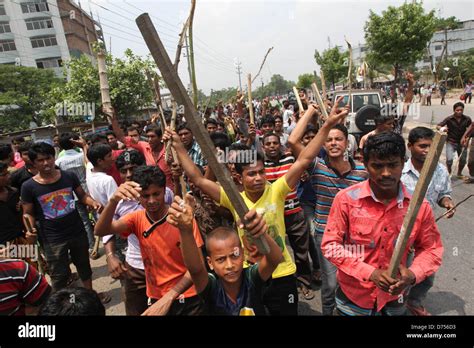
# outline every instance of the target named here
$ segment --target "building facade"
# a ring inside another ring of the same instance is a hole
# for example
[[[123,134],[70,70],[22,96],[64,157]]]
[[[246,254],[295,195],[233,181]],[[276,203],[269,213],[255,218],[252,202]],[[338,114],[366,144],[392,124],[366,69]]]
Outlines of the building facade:
[[[73,57],[77,57],[83,54],[93,57],[91,48],[91,44],[98,40],[96,28],[96,21],[71,0],[0,0],[0,64],[12,64],[32,67],[53,69],[58,76],[62,75],[62,63]]]

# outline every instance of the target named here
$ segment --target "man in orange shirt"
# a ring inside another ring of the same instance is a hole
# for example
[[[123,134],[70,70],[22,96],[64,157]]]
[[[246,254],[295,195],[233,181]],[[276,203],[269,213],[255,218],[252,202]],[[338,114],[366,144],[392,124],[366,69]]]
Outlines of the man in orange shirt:
[[[110,234],[117,234],[126,237],[132,233],[136,235],[139,241],[145,269],[147,288],[147,295],[153,304],[142,314],[147,315],[197,315],[203,312],[202,303],[197,294],[183,260],[180,247],[180,231],[166,221],[169,207],[164,202],[166,179],[164,173],[156,166],[143,166],[135,169],[132,180],[121,185],[112,197],[102,213],[95,227],[95,234],[99,236]],[[133,212],[124,216],[120,220],[113,221],[115,210],[120,200],[134,200],[138,200],[145,209]],[[193,234],[198,247],[203,247],[203,242],[196,223],[194,223]]]
[[[433,212],[427,200],[423,201],[409,239],[407,247],[404,251],[399,269],[400,274],[394,279],[388,274],[388,268],[402,224],[412,198],[400,180],[404,164],[406,148],[402,137],[394,133],[381,133],[368,138],[364,150],[364,163],[369,174],[369,179],[339,192],[334,199],[324,234],[321,247],[325,257],[338,268],[337,276],[340,287],[336,290],[336,307],[339,314],[348,316],[371,315],[404,315],[406,311],[403,293],[408,287],[419,283],[436,271],[441,264],[443,249],[439,231],[435,222]],[[411,246],[415,249],[415,257],[411,266],[407,268],[407,256]]]

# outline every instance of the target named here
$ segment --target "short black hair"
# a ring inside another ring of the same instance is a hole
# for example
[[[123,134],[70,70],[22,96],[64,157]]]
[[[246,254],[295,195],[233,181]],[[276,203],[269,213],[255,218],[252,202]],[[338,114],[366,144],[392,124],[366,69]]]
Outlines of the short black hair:
[[[41,316],[105,316],[106,311],[97,293],[93,290],[87,289],[83,287],[75,287],[73,288],[65,288],[58,291],[51,295],[41,307],[38,314]]]
[[[266,138],[273,136],[277,138],[279,143],[281,143],[280,141],[280,137],[276,134],[273,132],[269,132],[265,133],[262,139],[262,142],[265,143]]]
[[[276,116],[272,116],[274,117],[274,121],[277,121],[275,120],[280,119],[281,122],[283,122],[283,117],[280,115],[274,115]]]
[[[458,107],[462,107],[464,111],[465,106],[464,103],[460,102],[456,102],[453,106],[453,111]]]
[[[0,144],[0,160],[7,160],[11,155],[13,151],[11,145],[7,144]]]
[[[307,135],[307,133],[308,133],[312,132],[316,134],[318,131],[316,127],[312,124],[308,124],[306,127],[306,128],[303,134],[303,137]]]
[[[163,134],[162,128],[156,125],[151,125],[146,128],[146,133],[151,132],[153,132],[157,135],[155,136],[161,137]]]
[[[91,146],[87,153],[87,157],[89,161],[93,164],[94,167],[98,165],[98,160],[104,160],[105,156],[112,152],[112,148],[107,144],[98,144]]]
[[[211,231],[210,233],[206,235],[206,239],[205,243],[206,249],[208,254],[210,254],[209,246],[210,242],[212,239],[221,240],[225,240],[231,237],[235,237],[240,243],[240,239],[238,233],[233,229],[229,227],[221,226],[220,226]]]
[[[375,114],[374,119],[375,125],[379,125],[384,123],[395,118],[396,117],[392,114],[384,112],[379,111]]]
[[[146,164],[145,158],[142,153],[136,150],[126,150],[121,153],[117,158],[115,163],[117,168],[120,169],[125,166],[128,165],[133,165],[142,166]]]
[[[21,143],[18,148],[18,152],[21,154],[23,152],[29,151],[29,150],[33,144],[33,142],[31,141],[26,141],[22,143]]]
[[[259,152],[257,152],[255,162],[245,161],[241,161],[234,163],[234,166],[235,170],[238,174],[242,175],[243,171],[244,171],[245,167],[256,164],[256,162],[260,161],[263,163],[264,163],[264,159],[263,155]],[[243,155],[244,159],[248,157]]]
[[[426,127],[414,127],[409,133],[408,138],[408,142],[411,144],[415,144],[418,140],[423,139],[433,139],[434,135],[434,131]]]
[[[205,125],[206,129],[208,124],[214,124],[217,128],[217,124],[218,124],[216,120],[211,118],[209,118],[205,123]]]
[[[128,127],[127,128],[127,133],[133,131],[137,131],[140,135],[140,133],[139,129],[135,126],[130,126]]]
[[[12,139],[12,143],[16,142],[17,143],[21,144],[21,143],[25,142],[25,140],[23,136],[17,136]]]
[[[365,163],[368,163],[369,159],[372,154],[379,158],[387,158],[395,156],[399,156],[403,161],[405,160],[406,150],[405,142],[402,136],[396,133],[392,132],[383,132],[378,134],[368,137],[363,149],[363,158]]]
[[[146,190],[149,186],[154,184],[160,187],[166,187],[166,178],[164,173],[159,167],[155,166],[140,166],[134,170],[133,177],[132,175],[132,180],[140,185],[142,189]]]
[[[4,170],[9,168],[9,165],[8,164],[4,162],[0,162],[0,172],[3,172]]]
[[[59,137],[59,145],[62,149],[67,150],[72,149],[76,146],[70,141],[70,139],[74,139],[75,140],[79,139],[79,135],[77,133],[69,132],[64,132],[66,133],[61,133]]]
[[[178,134],[181,130],[185,129],[189,130],[192,134],[192,131],[189,125],[185,122],[181,123],[177,128],[177,132]]]
[[[222,132],[215,132],[211,134],[210,135],[211,140],[216,148],[220,148],[222,150],[231,146],[231,141],[228,135]]]
[[[89,140],[92,145],[103,143],[108,143],[107,138],[104,134],[97,133],[92,135],[91,135]]]
[[[275,126],[275,122],[274,117],[269,114],[267,114],[261,119],[260,126],[261,127],[265,124],[270,124],[274,126]]]
[[[111,135],[115,137],[116,139],[117,137],[114,131],[108,131],[104,134],[107,136]]]
[[[28,151],[28,156],[31,162],[33,162],[37,159],[38,155],[43,155],[55,157],[55,150],[53,146],[45,142],[39,142],[34,144],[33,144]]]
[[[340,131],[344,134],[345,138],[348,139],[348,133],[349,135],[347,127],[341,124],[337,124],[335,125],[330,129],[336,129]]]

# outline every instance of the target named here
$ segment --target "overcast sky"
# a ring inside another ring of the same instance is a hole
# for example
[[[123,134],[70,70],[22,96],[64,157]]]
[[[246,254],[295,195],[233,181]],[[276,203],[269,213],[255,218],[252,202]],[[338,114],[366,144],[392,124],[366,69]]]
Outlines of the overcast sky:
[[[256,74],[268,48],[274,47],[268,58],[256,84],[267,83],[273,74],[280,74],[286,79],[296,81],[300,74],[311,73],[318,68],[314,59],[314,49],[321,51],[332,45],[345,45],[344,36],[355,46],[364,42],[364,25],[371,9],[379,14],[390,5],[399,6],[404,1],[340,1],[294,0],[290,1],[242,0],[197,0],[194,22],[196,76],[198,87],[208,94],[211,88],[216,90],[227,87],[237,87],[239,82],[234,62],[237,57],[242,64],[242,84],[245,85],[248,73]],[[144,42],[135,23],[135,18],[143,12],[149,13],[173,61],[180,30],[189,13],[190,1],[175,0],[171,1],[157,0],[140,1],[130,0],[82,0],[80,5],[87,10],[91,9],[94,17],[99,16],[105,35],[107,49],[111,41],[113,55],[121,57],[125,49],[130,48],[137,54],[146,55],[149,51]],[[436,9],[437,14],[443,17],[455,16],[461,20],[474,19],[474,0],[455,1],[443,0],[424,1],[425,10]],[[186,87],[189,81],[186,58],[182,56],[179,71],[180,76]]]

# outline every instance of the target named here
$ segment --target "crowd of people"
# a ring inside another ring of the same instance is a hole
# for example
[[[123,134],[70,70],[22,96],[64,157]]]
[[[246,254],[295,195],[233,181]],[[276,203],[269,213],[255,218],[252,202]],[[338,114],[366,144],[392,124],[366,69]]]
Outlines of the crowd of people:
[[[178,115],[175,129],[165,127],[157,116],[148,121],[120,124],[118,115],[111,113],[112,123],[108,132],[83,138],[73,132],[58,134],[51,143],[26,141],[22,137],[0,147],[0,245],[40,247],[37,260],[6,257],[6,246],[0,260],[0,315],[22,315],[40,304],[39,315],[104,315],[109,293],[95,293],[90,259],[104,257],[111,277],[120,281],[126,315],[298,315],[298,298],[313,299],[315,285],[321,286],[322,315],[430,315],[422,303],[442,262],[443,246],[433,212],[438,206],[447,210],[446,219],[455,213],[451,184],[454,155],[458,154],[457,176],[461,178],[464,166],[468,163],[470,176],[464,178],[467,184],[474,182],[474,172],[473,123],[464,113],[464,103],[455,103],[452,114],[438,124],[438,128],[447,132],[447,167],[438,164],[418,214],[396,277],[392,278],[388,270],[396,241],[435,133],[428,127],[412,128],[405,142],[395,116],[382,113],[375,116],[376,130],[356,140],[343,124],[350,110],[340,98],[320,106],[308,98],[303,90],[299,94],[304,109],[287,100],[272,106],[268,97],[254,105],[247,105],[240,94],[230,103],[203,110],[203,125],[214,145],[215,155],[222,159],[249,210],[244,219],[240,218],[228,194],[219,183],[194,135],[196,131],[185,121],[190,115]],[[413,84],[408,84],[405,101],[408,109],[413,95]],[[257,241],[269,245],[266,253],[257,247]],[[173,113],[165,111],[163,117],[169,125]],[[251,122],[249,109],[255,105],[255,121]],[[103,254],[97,251],[98,236],[103,244]],[[84,288],[70,287],[79,278]],[[323,117],[322,107],[327,108],[328,118]],[[70,271],[73,263],[77,273]]]

